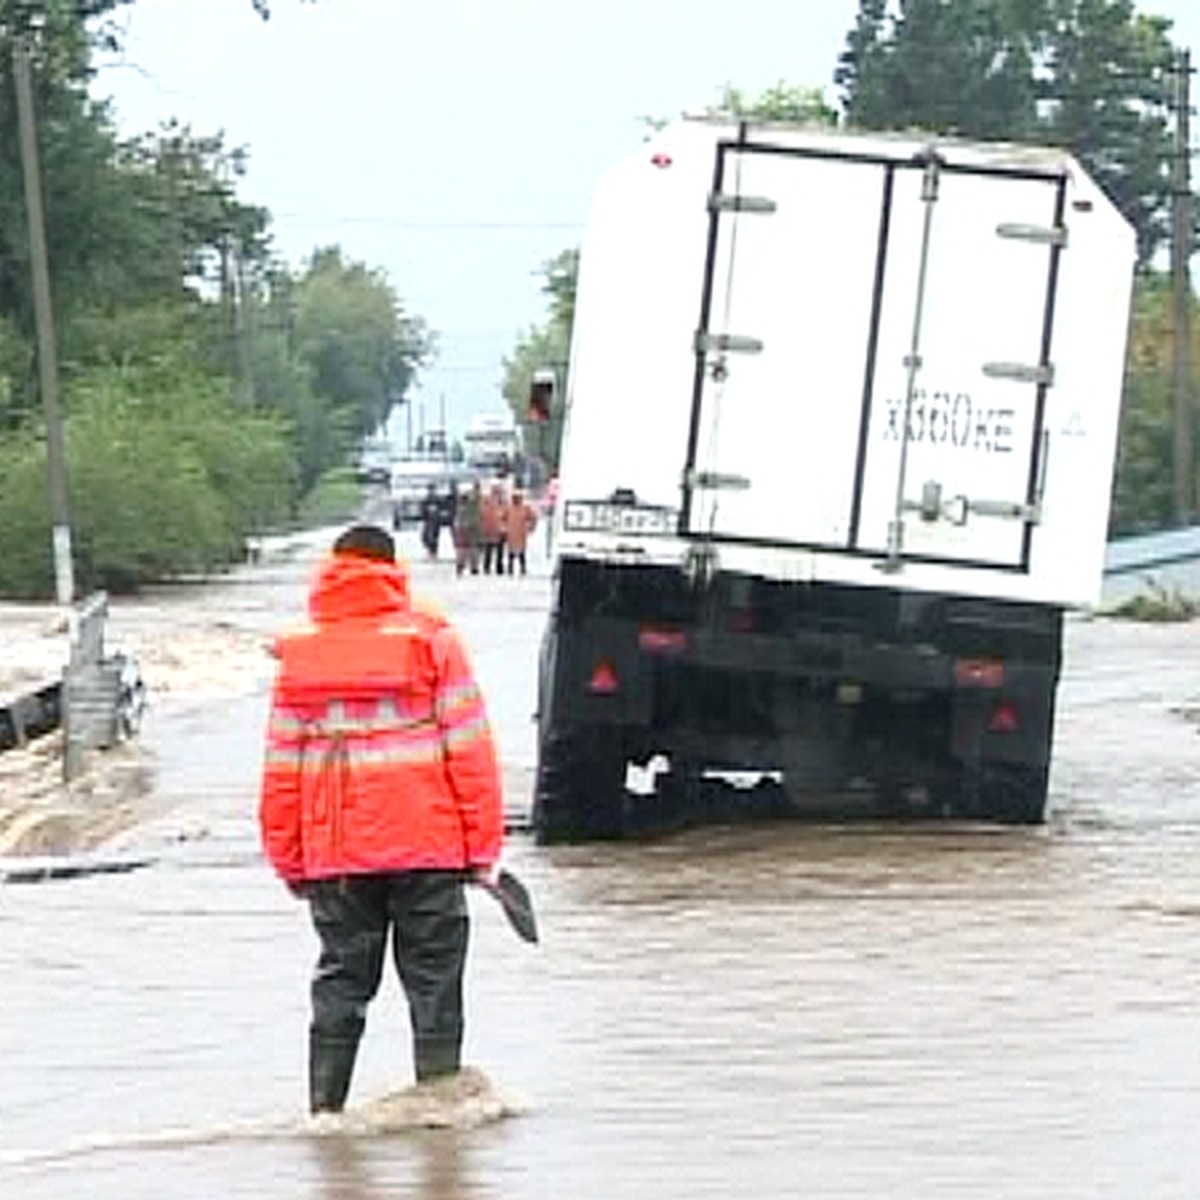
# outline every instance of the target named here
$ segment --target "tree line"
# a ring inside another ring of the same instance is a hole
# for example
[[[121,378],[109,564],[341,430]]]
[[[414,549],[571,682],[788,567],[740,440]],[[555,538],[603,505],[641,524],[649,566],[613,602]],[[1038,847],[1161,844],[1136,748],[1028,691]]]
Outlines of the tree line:
[[[1172,386],[1173,321],[1168,280],[1160,266],[1169,228],[1178,54],[1170,38],[1171,21],[1137,11],[1131,0],[862,0],[833,72],[841,109],[828,105],[820,88],[782,83],[753,98],[730,85],[709,112],[871,130],[915,130],[971,138],[1063,147],[1077,156],[1133,226],[1137,239],[1137,269],[1111,522],[1114,535],[1163,528],[1174,522]],[[527,419],[528,380],[540,365],[564,361],[570,343],[576,252],[570,249],[545,265],[546,319],[521,335],[504,363],[503,392],[519,421]],[[556,463],[564,397],[560,386],[552,419],[549,458]],[[1200,340],[1195,341],[1189,361],[1200,366]]]
[[[0,0],[0,127],[14,132],[0,141],[0,595],[51,595],[53,577],[44,418],[38,377],[29,245],[13,81],[13,39],[22,35],[32,50],[47,245],[57,337],[76,577],[83,588],[133,589],[151,580],[211,570],[242,556],[247,536],[312,516],[345,516],[359,497],[348,467],[357,446],[403,401],[434,341],[421,318],[407,312],[384,274],[349,258],[335,245],[317,248],[299,270],[286,266],[273,250],[269,212],[238,197],[248,158],[244,150],[175,122],[133,139],[119,137],[111,108],[89,96],[93,54],[119,37],[113,15],[131,0]]]

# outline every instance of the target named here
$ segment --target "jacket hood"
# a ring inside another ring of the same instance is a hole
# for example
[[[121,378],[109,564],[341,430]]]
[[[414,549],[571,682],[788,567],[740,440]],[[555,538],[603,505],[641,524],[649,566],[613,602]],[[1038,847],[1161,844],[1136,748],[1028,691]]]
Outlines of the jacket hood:
[[[309,596],[308,606],[311,619],[318,624],[350,618],[366,618],[385,615],[410,609],[409,578],[407,567],[401,564],[371,560],[352,555],[334,555],[324,561],[319,568]]]

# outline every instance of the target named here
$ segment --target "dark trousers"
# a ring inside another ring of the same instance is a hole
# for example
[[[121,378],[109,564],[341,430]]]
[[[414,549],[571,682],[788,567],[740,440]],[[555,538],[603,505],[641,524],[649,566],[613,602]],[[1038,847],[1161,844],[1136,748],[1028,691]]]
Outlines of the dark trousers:
[[[310,910],[321,948],[311,986],[312,1016],[310,1036],[318,1044],[356,1047],[365,1026],[367,1009],[381,982],[386,947],[390,932],[394,963],[408,1003],[417,1080],[459,1070],[464,1024],[462,987],[469,932],[468,913],[461,871],[416,870],[314,881],[309,887]]]
[[[494,570],[496,574],[505,574],[505,543],[502,539],[498,541],[485,541],[483,548],[483,570],[485,574],[492,573],[494,562]]]
[[[524,575],[527,573],[526,556],[526,550],[517,551],[509,550],[509,563],[508,568],[509,574],[516,574],[518,563],[520,568],[520,574]]]

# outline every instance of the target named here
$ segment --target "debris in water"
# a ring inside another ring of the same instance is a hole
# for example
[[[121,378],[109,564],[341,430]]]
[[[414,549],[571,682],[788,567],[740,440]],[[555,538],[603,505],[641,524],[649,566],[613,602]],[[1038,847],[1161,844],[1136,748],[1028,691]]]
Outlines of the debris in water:
[[[380,1134],[422,1129],[471,1129],[527,1112],[527,1105],[501,1090],[477,1067],[465,1067],[457,1074],[419,1083],[385,1095],[338,1115],[320,1114],[310,1119],[310,1131],[317,1134]]]

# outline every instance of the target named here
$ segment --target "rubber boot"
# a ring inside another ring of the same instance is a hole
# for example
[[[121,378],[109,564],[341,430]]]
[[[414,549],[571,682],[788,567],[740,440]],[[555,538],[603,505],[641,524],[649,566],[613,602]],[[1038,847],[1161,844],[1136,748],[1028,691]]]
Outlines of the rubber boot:
[[[439,1077],[457,1073],[460,1068],[461,1039],[457,1037],[449,1038],[424,1038],[414,1042],[414,1065],[417,1082],[422,1082]]]
[[[357,1038],[335,1038],[309,1030],[309,1088],[310,1112],[314,1114],[321,1112],[341,1112],[345,1104],[355,1063],[359,1043]]]

